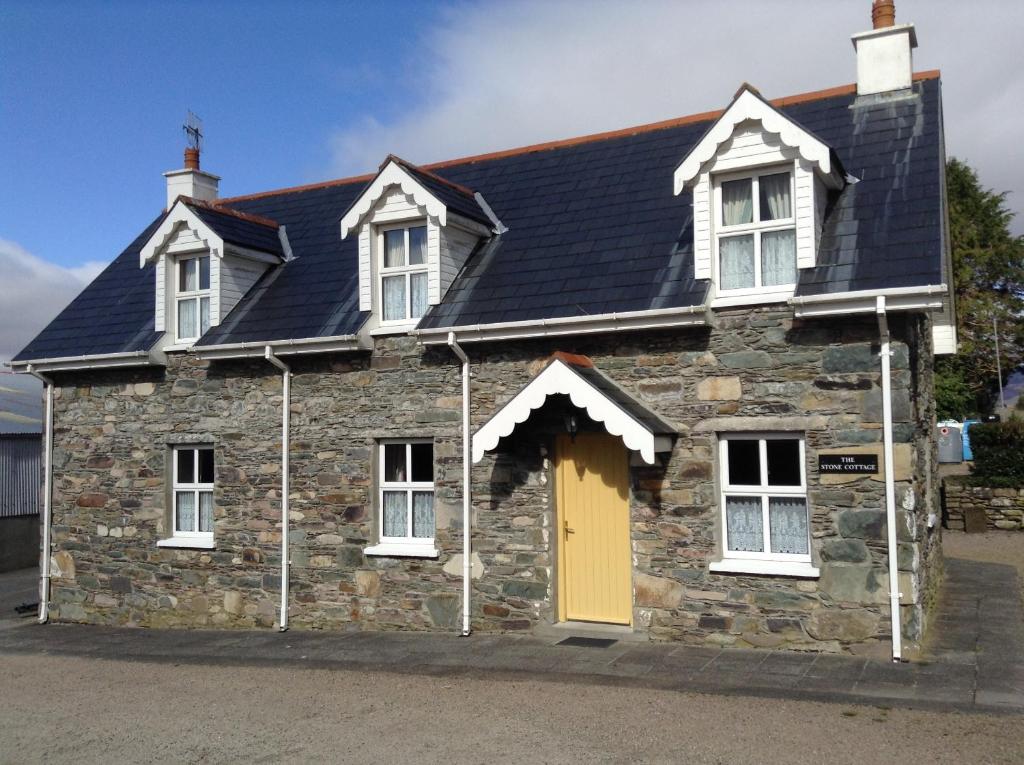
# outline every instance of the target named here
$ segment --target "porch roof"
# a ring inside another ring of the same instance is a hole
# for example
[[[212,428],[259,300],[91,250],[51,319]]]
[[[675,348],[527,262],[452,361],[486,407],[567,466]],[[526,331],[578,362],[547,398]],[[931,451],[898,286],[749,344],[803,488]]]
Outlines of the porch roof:
[[[588,357],[556,352],[545,368],[482,426],[472,437],[472,455],[474,464],[480,462],[484,454],[497,446],[500,439],[509,435],[547,401],[548,396],[558,394],[568,395],[575,406],[586,411],[591,420],[602,423],[608,432],[621,438],[628,449],[638,452],[647,464],[654,464],[656,452],[670,451],[677,429],[598,371]]]

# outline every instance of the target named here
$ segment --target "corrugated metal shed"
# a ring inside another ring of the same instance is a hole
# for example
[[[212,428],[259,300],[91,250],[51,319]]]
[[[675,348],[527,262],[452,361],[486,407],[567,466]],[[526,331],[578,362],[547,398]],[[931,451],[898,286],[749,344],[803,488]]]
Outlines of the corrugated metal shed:
[[[42,438],[40,434],[20,433],[18,434],[0,434],[0,518],[27,515],[39,514],[42,477]]]

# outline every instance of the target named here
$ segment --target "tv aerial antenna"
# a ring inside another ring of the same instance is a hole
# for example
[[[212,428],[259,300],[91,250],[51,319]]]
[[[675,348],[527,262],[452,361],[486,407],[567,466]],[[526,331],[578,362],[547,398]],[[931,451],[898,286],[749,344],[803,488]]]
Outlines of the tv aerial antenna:
[[[190,110],[187,113],[187,117],[185,122],[182,126],[188,143],[188,147],[200,151],[203,137],[202,126],[202,120]]]

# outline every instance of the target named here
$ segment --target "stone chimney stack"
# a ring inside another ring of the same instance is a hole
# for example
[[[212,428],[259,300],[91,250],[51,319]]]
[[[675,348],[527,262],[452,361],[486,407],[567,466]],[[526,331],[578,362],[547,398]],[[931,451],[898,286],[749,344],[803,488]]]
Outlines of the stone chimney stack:
[[[184,152],[184,169],[170,171],[163,174],[167,181],[167,209],[171,207],[178,196],[186,196],[202,201],[212,201],[218,197],[218,186],[220,177],[200,170],[200,150],[195,147],[187,147]]]
[[[872,6],[872,30],[852,35],[852,41],[857,55],[857,93],[862,96],[906,89],[912,85],[912,49],[918,46],[914,24],[895,24],[895,0],[874,0]]]

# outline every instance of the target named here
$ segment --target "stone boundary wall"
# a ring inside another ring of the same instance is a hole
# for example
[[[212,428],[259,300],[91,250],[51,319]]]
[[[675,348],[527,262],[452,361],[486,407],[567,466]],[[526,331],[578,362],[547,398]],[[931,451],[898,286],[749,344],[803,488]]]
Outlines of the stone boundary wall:
[[[1024,530],[1024,488],[994,488],[969,486],[955,482],[944,481],[944,504],[948,529],[964,530],[964,510],[975,509],[983,510],[986,514],[988,528],[996,530]]]

